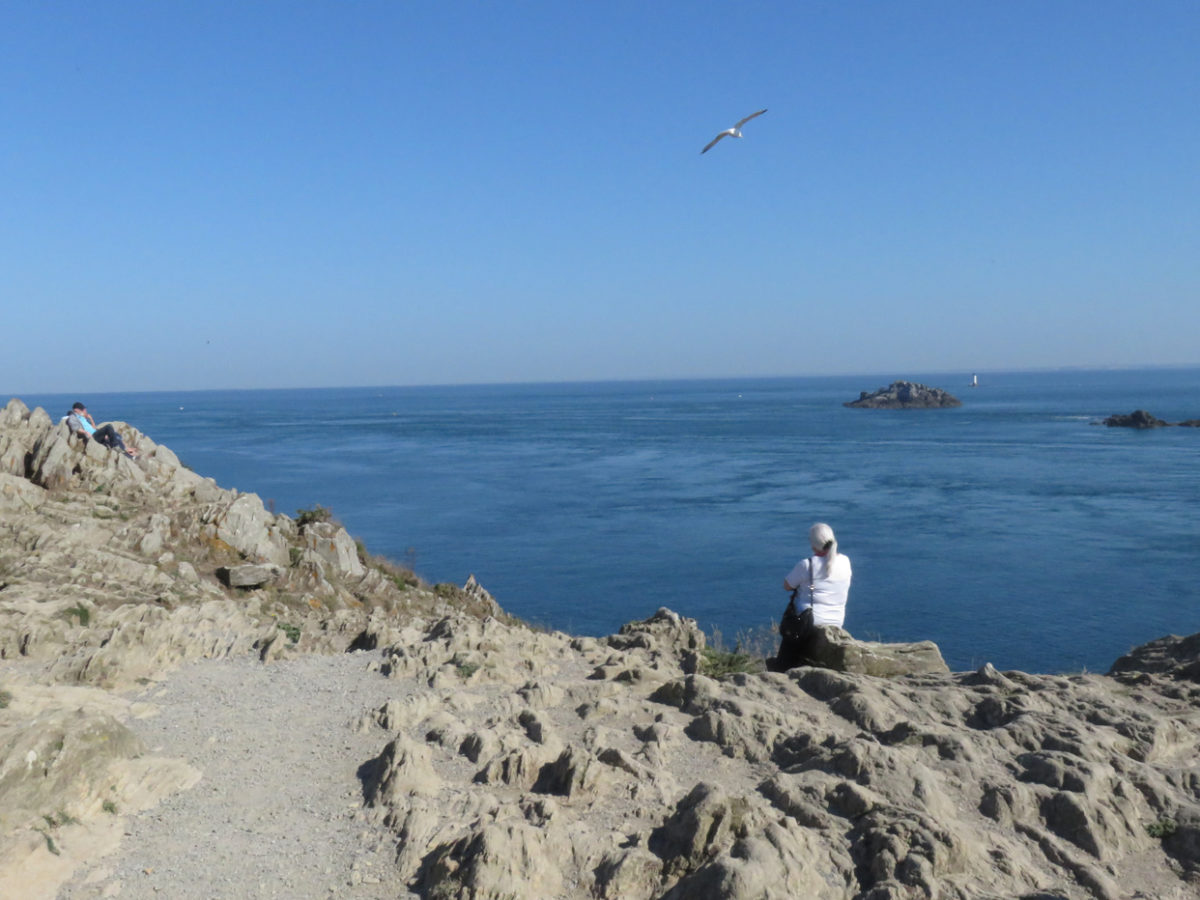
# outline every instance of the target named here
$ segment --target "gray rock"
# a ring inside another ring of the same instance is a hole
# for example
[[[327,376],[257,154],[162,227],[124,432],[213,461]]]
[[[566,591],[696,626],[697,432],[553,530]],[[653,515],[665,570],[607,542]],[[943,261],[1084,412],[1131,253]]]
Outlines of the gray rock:
[[[958,407],[962,405],[960,401],[944,390],[906,381],[897,381],[874,392],[861,391],[859,399],[843,403],[844,407],[879,409],[925,409]]]
[[[145,750],[129,729],[105,713],[61,710],[47,711],[43,708],[41,714],[24,723],[0,718],[0,834],[62,809],[64,797],[103,797],[109,786],[111,765],[116,761],[131,759]],[[23,700],[19,690],[15,699]]]
[[[203,514],[201,520],[207,526],[206,533],[216,540],[227,545],[250,560],[273,563],[285,567],[290,561],[287,543],[276,522],[276,517],[266,510],[258,496],[250,493],[235,496],[232,502],[225,498],[212,504]]]
[[[1108,674],[1134,680],[1140,675],[1161,674],[1174,679],[1200,683],[1200,633],[1188,637],[1166,636],[1134,649],[1114,662]]]
[[[945,674],[949,671],[936,644],[930,641],[907,643],[887,643],[860,641],[855,639],[845,630],[832,626],[818,626],[808,648],[812,664],[842,672],[887,677],[921,674]]]
[[[324,566],[332,568],[335,575],[360,577],[366,572],[359,559],[356,545],[344,528],[329,522],[318,522],[305,525],[300,532],[302,543],[309,557],[319,560]]]
[[[1154,416],[1144,410],[1140,409],[1126,415],[1117,414],[1104,419],[1102,424],[1109,427],[1124,427],[1138,429],[1147,429],[1165,427],[1169,426],[1169,423]]]
[[[230,567],[220,567],[216,570],[216,574],[227,587],[238,588],[252,588],[261,586],[276,580],[282,574],[282,570],[276,566],[264,564],[244,564]]]

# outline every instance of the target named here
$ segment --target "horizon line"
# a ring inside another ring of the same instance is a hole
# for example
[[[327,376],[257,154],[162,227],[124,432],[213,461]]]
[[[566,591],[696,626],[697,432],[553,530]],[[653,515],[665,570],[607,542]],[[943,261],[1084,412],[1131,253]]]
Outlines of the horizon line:
[[[611,378],[477,382],[402,383],[279,386],[265,387],[227,387],[105,390],[86,392],[93,396],[132,394],[172,394],[217,392],[355,390],[534,387],[608,384],[673,383],[743,380],[753,381],[806,380],[823,380],[853,378],[890,378],[894,380],[909,380],[912,376],[888,376],[877,372],[831,374],[713,375],[677,376],[633,376],[622,378]],[[1038,366],[1019,368],[944,369],[921,372],[920,376],[1003,375],[1069,372],[1106,372],[1183,370],[1200,369],[1200,362],[1100,366],[1092,365]],[[31,396],[66,396],[70,392],[51,390],[24,392]],[[21,392],[8,392],[10,399],[21,399]]]

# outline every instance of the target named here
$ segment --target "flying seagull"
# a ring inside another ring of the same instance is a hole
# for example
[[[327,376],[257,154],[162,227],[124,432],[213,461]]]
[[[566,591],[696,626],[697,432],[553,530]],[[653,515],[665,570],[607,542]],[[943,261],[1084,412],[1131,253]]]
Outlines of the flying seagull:
[[[743,125],[752,119],[765,113],[767,109],[762,109],[747,116],[737,122],[734,127],[725,130],[721,132],[701,150],[702,154],[706,152],[722,139],[728,136],[736,137],[738,138],[742,137],[741,129]]]

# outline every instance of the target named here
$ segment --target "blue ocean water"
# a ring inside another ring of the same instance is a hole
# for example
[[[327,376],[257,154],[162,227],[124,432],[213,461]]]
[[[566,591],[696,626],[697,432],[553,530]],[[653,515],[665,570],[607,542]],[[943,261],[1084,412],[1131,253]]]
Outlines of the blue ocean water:
[[[1031,671],[1104,670],[1128,648],[1165,634],[1200,632],[1196,561],[1200,558],[1200,429],[1176,428],[1145,432],[1092,426],[1094,420],[1142,407],[1169,421],[1200,417],[1200,370],[987,373],[970,389],[969,374],[911,376],[955,393],[965,405],[946,411],[847,410],[841,404],[894,379],[878,376],[581,384],[230,391],[21,397],[56,414],[82,398],[99,420],[127,420],[223,486],[256,493],[280,512],[325,505],[373,552],[411,563],[427,580],[462,582],[473,572],[507,610],[536,622],[575,633],[605,634],[664,605],[722,632],[726,643],[777,618],[785,604],[782,577],[806,551],[806,531],[814,520],[832,523],[855,571],[846,624],[859,637],[886,640],[933,639],[956,671],[991,663]]]

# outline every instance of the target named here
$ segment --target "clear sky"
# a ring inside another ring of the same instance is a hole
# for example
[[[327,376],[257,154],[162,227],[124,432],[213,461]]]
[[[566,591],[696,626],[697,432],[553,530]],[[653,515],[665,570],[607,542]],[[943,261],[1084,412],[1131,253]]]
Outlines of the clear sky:
[[[0,226],[0,393],[579,380],[670,377],[879,373],[1200,363],[1200,3],[1087,0],[864,2],[298,2],[8,0],[0,4]],[[719,131],[763,106],[770,111],[702,156],[699,150]]]

